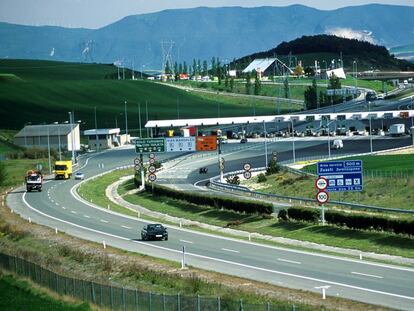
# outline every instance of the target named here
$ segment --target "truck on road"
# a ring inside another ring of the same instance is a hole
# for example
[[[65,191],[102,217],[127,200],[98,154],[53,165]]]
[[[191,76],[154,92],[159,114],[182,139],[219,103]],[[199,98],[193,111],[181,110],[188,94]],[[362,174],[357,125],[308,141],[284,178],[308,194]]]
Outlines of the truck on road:
[[[64,179],[68,179],[71,178],[72,174],[72,161],[56,161],[55,164],[54,169],[55,179],[60,179],[60,178]]]
[[[405,134],[405,124],[394,124],[390,126],[389,133],[392,136],[401,136]]]
[[[40,192],[42,191],[42,189],[43,177],[41,171],[37,170],[30,170],[26,172],[25,180],[26,188],[27,192],[31,192],[32,190],[36,190]]]

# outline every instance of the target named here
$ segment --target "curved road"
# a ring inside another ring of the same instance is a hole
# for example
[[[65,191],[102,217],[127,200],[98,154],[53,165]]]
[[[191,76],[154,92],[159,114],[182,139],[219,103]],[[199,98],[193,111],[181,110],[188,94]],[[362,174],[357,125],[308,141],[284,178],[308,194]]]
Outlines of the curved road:
[[[275,247],[208,234],[196,232],[185,229],[169,226],[170,236],[169,241],[149,242],[139,241],[139,233],[145,221],[136,218],[124,216],[80,202],[74,198],[71,191],[79,181],[72,180],[62,181],[48,180],[44,186],[44,191],[40,193],[26,193],[22,187],[7,196],[8,204],[18,213],[34,222],[46,225],[72,235],[100,243],[104,240],[108,245],[171,260],[180,261],[182,257],[182,247],[186,247],[186,262],[193,266],[288,287],[311,291],[320,291],[319,286],[330,286],[326,294],[402,309],[410,310],[414,304],[414,269],[343,258],[339,257]],[[131,164],[135,155],[132,149],[124,149],[102,153],[81,161],[82,171],[89,177],[118,166]],[[160,173],[160,182],[172,182],[166,177],[171,176],[177,182],[182,175],[182,184],[190,184],[200,179],[196,171],[200,165],[211,164],[210,173],[214,175],[216,156],[192,160]],[[230,145],[223,147],[226,160],[226,170],[240,169],[246,158],[255,166],[263,166],[263,143],[256,146],[252,145],[252,149],[228,153],[227,150],[235,147]],[[306,140],[295,142],[297,150],[297,158],[309,155],[327,154],[326,142]],[[369,150],[369,140],[354,139],[345,142],[345,147],[339,153]],[[292,142],[284,141],[269,145],[269,151],[277,149],[281,160],[290,159]],[[410,144],[410,138],[375,140],[375,149],[394,147]]]

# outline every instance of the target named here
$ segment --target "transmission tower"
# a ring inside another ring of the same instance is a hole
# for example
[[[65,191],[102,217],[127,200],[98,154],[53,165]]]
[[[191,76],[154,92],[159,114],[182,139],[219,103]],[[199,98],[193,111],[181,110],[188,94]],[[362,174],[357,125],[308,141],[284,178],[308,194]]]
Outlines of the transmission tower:
[[[173,72],[172,52],[174,44],[174,42],[172,41],[161,41],[162,59],[162,73],[165,74],[166,63],[167,64],[168,63],[172,72]]]

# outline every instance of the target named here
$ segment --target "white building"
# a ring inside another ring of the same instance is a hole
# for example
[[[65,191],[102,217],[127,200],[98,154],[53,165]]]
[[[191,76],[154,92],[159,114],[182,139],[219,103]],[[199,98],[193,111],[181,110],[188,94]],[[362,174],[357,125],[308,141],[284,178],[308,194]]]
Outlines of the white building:
[[[129,141],[129,135],[120,135],[120,128],[114,128],[112,129],[92,129],[84,131],[84,135],[88,137],[88,144],[89,148],[94,150],[101,149],[109,149],[115,147],[122,146]],[[99,144],[98,146],[97,148],[97,144]]]
[[[74,150],[80,150],[80,133],[79,124],[47,124],[43,125],[27,125],[14,136],[14,144],[22,147],[31,148],[35,147],[40,148],[48,148],[48,144],[53,149],[59,150],[57,149],[72,151],[72,146]]]
[[[346,75],[343,68],[339,68],[335,69],[329,70],[326,72],[327,78],[331,78],[332,75],[334,75],[339,78],[342,79],[346,79]]]

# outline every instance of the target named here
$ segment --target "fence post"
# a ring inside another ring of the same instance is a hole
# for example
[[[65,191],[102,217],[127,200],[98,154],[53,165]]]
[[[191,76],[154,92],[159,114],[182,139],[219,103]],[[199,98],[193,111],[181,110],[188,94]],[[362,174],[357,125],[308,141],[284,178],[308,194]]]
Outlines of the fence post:
[[[240,299],[240,305],[239,310],[242,311],[243,311],[243,306],[242,299]]]
[[[103,304],[103,293],[102,284],[100,284],[100,305],[102,308]]]
[[[201,296],[197,295],[197,311],[200,311],[200,297]]]
[[[83,299],[81,300],[85,301],[85,295],[86,297],[85,292],[85,283],[84,285],[85,281],[83,279],[82,281],[82,295]]]
[[[267,311],[270,311],[270,303],[268,301],[267,306]]]
[[[152,309],[152,303],[151,290],[149,293],[149,311],[153,310]]]
[[[166,308],[165,303],[165,295],[163,292],[162,296],[163,300],[163,311],[165,311],[165,306]]]
[[[180,299],[180,295],[178,292],[177,297],[177,310],[180,311],[181,311]]]
[[[136,288],[135,290],[135,300],[136,310],[138,310],[138,292]]]
[[[113,310],[113,289],[111,285],[110,287],[110,302],[111,310]]]
[[[217,297],[217,311],[221,311],[221,302],[220,297]]]
[[[126,308],[125,301],[125,290],[123,286],[122,288],[122,302],[123,310],[127,309]]]
[[[91,295],[92,301],[95,305],[96,302],[95,291],[94,283],[92,280],[91,285]]]

